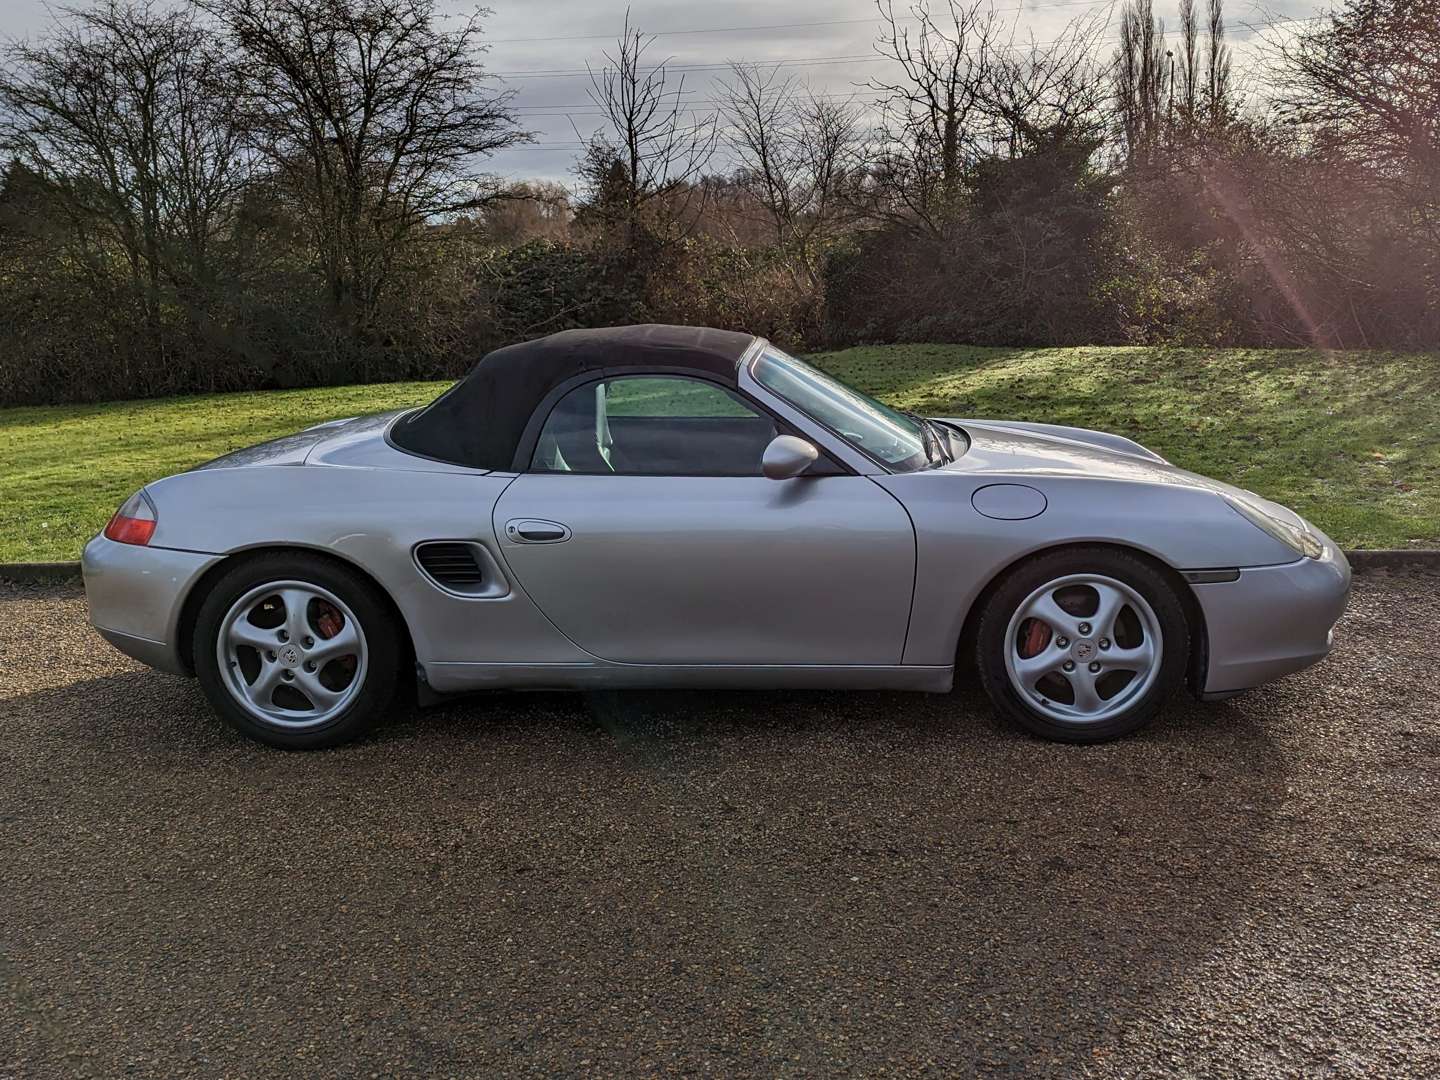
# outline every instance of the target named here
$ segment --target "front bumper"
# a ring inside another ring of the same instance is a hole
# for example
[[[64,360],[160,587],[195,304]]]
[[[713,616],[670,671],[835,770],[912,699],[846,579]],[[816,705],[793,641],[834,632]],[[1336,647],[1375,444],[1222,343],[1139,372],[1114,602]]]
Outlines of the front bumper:
[[[1203,688],[1204,696],[1228,694],[1266,683],[1308,667],[1327,655],[1333,644],[1333,628],[1345,609],[1350,587],[1350,566],[1342,553],[1327,537],[1325,553],[1318,559],[1301,558],[1290,564],[1243,569],[1237,581],[1192,585],[1204,615],[1208,639],[1208,663]]]
[[[83,549],[82,568],[91,623],[108,642],[127,655],[161,671],[190,675],[179,648],[179,624],[184,602],[196,580],[222,557],[216,555],[123,544],[97,536]]]

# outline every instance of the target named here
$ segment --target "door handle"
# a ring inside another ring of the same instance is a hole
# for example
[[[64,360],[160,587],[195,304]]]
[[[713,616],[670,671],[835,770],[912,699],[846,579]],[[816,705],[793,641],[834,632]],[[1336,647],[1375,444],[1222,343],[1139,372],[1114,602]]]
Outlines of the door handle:
[[[513,519],[506,523],[505,534],[507,539],[515,543],[539,544],[564,542],[571,537],[571,530],[563,524],[541,519]]]

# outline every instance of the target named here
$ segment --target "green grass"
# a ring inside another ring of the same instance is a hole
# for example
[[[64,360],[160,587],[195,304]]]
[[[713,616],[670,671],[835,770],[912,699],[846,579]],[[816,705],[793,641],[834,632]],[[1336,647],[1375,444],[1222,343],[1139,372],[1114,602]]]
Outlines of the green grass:
[[[1029,350],[916,345],[852,349],[811,358],[830,371],[891,403],[936,415],[1003,417],[1093,427],[1129,435],[1184,467],[1249,488],[1302,511],[1346,547],[1440,546],[1440,356],[1371,353],[1326,354],[1300,350],[1093,348]],[[331,418],[421,403],[434,396],[444,384],[410,383],[0,411],[0,561],[70,560],[124,498],[145,482],[231,450]]]
[[[85,541],[103,526],[120,502],[143,484],[246,445],[283,435],[323,420],[421,403],[432,398],[443,384],[408,383],[131,401],[93,405],[0,409],[0,562],[75,560]]]

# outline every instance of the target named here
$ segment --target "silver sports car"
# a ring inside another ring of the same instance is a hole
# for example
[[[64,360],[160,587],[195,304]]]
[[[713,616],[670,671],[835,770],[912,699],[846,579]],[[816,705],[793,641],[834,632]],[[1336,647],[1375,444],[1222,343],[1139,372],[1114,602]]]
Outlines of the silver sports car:
[[[1190,473],[1120,436],[1038,423],[932,418],[898,412],[751,335],[670,325],[567,332],[496,350],[428,407],[319,425],[152,483],[128,499],[83,555],[92,623],[119,650],[165,672],[196,676],[220,716],[241,732],[282,748],[321,748],[358,736],[382,715],[411,671],[421,702],[485,688],[750,687],[881,688],[942,693],[972,667],[997,709],[1034,734],[1075,743],[1110,739],[1141,727],[1184,682],[1202,699],[1222,698],[1308,666],[1327,654],[1349,590],[1349,565],[1331,541],[1293,512],[1246,491]]]

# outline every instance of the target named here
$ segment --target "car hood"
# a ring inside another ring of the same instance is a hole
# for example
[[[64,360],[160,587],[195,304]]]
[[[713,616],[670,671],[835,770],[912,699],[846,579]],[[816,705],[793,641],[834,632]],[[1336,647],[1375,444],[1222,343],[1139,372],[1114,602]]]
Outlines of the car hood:
[[[1118,479],[1165,481],[1175,475],[1192,476],[1137,443],[1108,434],[1071,428],[1010,424],[1005,421],[945,419],[941,422],[959,427],[970,437],[969,450],[946,468],[952,471],[1007,471],[1038,475],[1103,475]]]
[[[1304,526],[1303,519],[1289,509],[1246,490],[1177,467],[1135,442],[1105,433],[1039,425],[1013,426],[1001,421],[955,420],[943,420],[960,428],[970,437],[970,449],[942,469],[954,473],[994,473],[1017,479],[1079,477],[1126,481],[1203,490],[1261,505],[1283,519]]]

